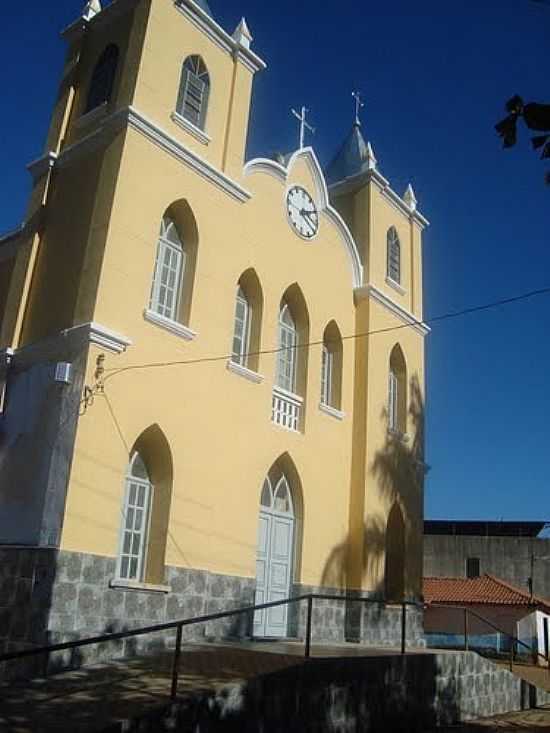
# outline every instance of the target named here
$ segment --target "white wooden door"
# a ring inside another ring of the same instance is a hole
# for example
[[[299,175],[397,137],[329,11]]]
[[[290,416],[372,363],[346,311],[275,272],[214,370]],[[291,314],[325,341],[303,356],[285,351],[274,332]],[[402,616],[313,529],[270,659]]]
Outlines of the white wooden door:
[[[289,597],[292,574],[292,566],[294,518],[282,514],[262,510],[260,514],[258,532],[256,591],[256,604],[284,599]],[[254,636],[281,637],[287,636],[288,605],[283,605],[256,612],[254,620]]]

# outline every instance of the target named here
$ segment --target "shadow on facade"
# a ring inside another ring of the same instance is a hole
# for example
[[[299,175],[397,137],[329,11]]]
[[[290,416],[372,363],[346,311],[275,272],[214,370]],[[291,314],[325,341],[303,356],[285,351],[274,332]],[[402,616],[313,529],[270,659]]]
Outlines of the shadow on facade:
[[[391,602],[420,598],[422,585],[423,486],[425,472],[424,453],[425,408],[419,381],[416,375],[411,378],[409,386],[409,417],[410,435],[387,431],[384,444],[367,467],[365,498],[355,504],[350,514],[360,506],[367,517],[361,526],[353,526],[354,516],[350,520],[350,529],[345,539],[330,551],[324,566],[321,583],[323,587],[344,589],[353,593],[366,580],[370,589],[368,593],[370,597]],[[360,603],[350,603],[346,609],[346,639],[355,640],[362,636],[359,626],[361,615]],[[369,487],[375,485],[380,505],[388,508],[386,515],[369,513]],[[388,409],[384,408],[379,419],[385,427],[388,423]],[[376,612],[370,614],[370,622],[376,622]],[[415,552],[407,551],[414,545]]]

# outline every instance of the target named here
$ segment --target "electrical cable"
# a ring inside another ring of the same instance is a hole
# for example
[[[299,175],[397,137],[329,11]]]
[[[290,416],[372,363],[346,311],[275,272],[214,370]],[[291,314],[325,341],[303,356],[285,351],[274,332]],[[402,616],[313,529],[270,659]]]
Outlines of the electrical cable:
[[[520,295],[501,299],[477,306],[451,312],[420,321],[414,319],[409,323],[377,329],[361,333],[342,336],[341,341],[353,340],[413,327],[426,327],[432,324],[480,312],[515,303],[539,296],[550,294],[550,286],[524,293]],[[200,357],[191,359],[161,362],[155,362],[131,365],[106,371],[104,383],[115,376],[125,372],[165,367],[191,365],[231,360],[231,354],[220,355]],[[284,351],[303,349],[323,345],[323,340],[305,342],[294,345],[250,352],[242,356],[247,358],[252,356],[271,355]]]

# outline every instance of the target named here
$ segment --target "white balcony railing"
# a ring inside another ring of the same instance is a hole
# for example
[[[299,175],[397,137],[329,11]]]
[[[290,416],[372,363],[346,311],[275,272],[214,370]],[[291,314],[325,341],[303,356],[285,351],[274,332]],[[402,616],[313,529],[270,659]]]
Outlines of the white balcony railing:
[[[278,386],[274,386],[272,400],[272,421],[276,424],[289,430],[297,432],[299,429],[303,398],[298,395],[287,391]]]

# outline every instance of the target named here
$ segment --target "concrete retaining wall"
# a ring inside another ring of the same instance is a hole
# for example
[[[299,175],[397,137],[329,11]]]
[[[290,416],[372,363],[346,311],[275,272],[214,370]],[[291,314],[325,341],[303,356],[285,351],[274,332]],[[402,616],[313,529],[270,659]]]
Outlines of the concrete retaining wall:
[[[231,685],[211,694],[191,698],[169,711],[156,711],[147,718],[125,724],[124,731],[159,732],[167,729],[182,732],[192,730],[196,733],[245,733],[270,732],[301,733],[308,731],[335,733],[387,733],[393,731],[422,732],[468,720],[522,709],[528,706],[528,697],[519,678],[471,652],[443,654],[416,654],[373,658],[313,659],[304,664],[260,677],[246,683]],[[550,695],[539,692],[538,704],[550,703]],[[113,727],[113,733],[123,728]]]

